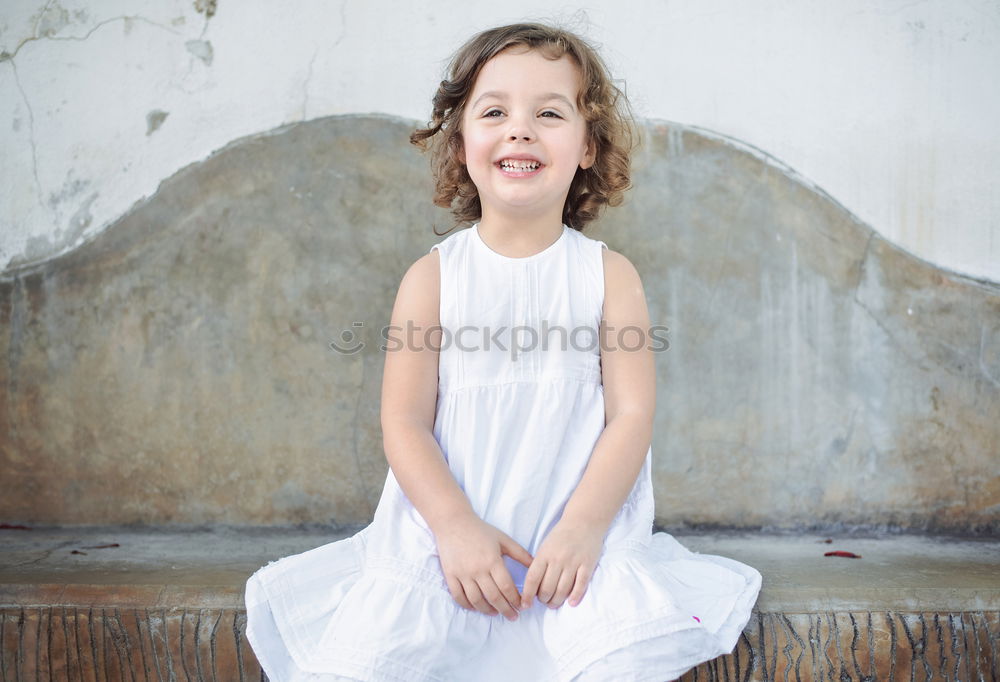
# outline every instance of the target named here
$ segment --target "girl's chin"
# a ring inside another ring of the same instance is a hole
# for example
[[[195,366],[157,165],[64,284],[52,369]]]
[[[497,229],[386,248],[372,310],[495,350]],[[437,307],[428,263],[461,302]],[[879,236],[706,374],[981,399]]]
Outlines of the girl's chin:
[[[538,204],[533,202],[521,202],[503,201],[505,202],[493,203],[484,206],[484,214],[488,214],[496,217],[505,217],[516,218],[520,220],[544,218],[545,216],[552,215],[560,216],[560,211],[554,210],[551,206]]]
[[[546,202],[542,202],[535,196],[508,196],[497,197],[495,204],[498,208],[505,208],[517,210],[532,210],[541,211],[550,208]]]

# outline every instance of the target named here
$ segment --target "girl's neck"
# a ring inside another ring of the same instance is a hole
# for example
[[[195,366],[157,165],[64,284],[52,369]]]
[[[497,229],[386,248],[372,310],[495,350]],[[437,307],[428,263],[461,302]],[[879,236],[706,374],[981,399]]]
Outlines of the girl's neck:
[[[504,217],[487,214],[480,219],[478,228],[480,235],[496,251],[509,257],[518,258],[534,255],[554,243],[562,235],[563,224],[558,217],[546,216],[535,218]]]

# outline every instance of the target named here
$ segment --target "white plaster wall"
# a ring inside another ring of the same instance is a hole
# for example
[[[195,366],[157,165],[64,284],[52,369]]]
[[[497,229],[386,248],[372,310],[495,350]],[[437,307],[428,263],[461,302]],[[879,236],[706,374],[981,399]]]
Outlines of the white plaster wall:
[[[823,2],[713,0],[620,2],[598,0],[582,5],[554,5],[540,14],[537,2],[468,0],[427,3],[298,0],[294,2],[139,0],[5,0],[0,15],[0,269],[47,259],[90,239],[180,168],[202,159],[234,139],[289,123],[332,114],[380,112],[423,120],[429,115],[430,98],[451,52],[475,30],[520,19],[557,19],[596,41],[616,75],[624,80],[638,115],[694,125],[739,140],[783,161],[896,244],[939,266],[979,278],[1000,281],[1000,91],[1000,4],[995,1],[831,0]]]

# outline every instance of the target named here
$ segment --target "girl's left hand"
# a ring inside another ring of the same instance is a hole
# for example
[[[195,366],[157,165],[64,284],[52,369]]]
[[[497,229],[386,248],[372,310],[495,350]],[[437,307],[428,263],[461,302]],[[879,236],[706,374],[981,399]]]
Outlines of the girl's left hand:
[[[539,600],[553,608],[559,608],[569,596],[570,606],[577,606],[584,595],[602,551],[606,531],[592,525],[570,521],[564,518],[555,525],[537,550],[526,574],[522,591],[522,608],[530,608],[533,595],[537,595]]]

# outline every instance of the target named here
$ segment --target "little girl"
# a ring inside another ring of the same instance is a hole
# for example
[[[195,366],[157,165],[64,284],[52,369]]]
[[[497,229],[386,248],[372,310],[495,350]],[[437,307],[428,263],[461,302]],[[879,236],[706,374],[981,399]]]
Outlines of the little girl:
[[[384,447],[390,468],[372,524],[351,537],[269,563],[251,576],[246,585],[247,637],[270,680],[486,681],[672,680],[702,662],[731,652],[749,618],[762,582],[758,570],[729,558],[691,552],[666,532],[652,533],[651,445],[655,400],[654,362],[646,333],[650,325],[640,277],[628,259],[580,231],[605,204],[617,205],[628,186],[633,129],[626,102],[593,48],[574,34],[534,23],[484,30],[459,49],[433,100],[433,120],[410,140],[432,151],[437,204],[451,208],[460,223],[473,224],[442,240],[409,268],[400,285],[391,319],[394,342],[387,346],[381,408]]]

